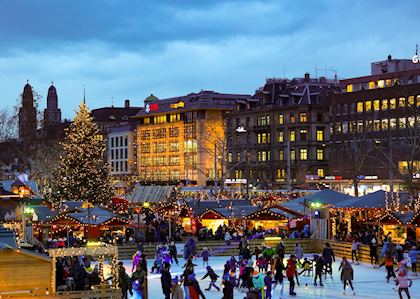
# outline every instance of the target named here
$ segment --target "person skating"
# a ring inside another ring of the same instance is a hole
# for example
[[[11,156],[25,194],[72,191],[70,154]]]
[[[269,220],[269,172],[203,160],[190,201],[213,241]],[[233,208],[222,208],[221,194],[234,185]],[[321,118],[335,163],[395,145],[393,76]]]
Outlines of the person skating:
[[[145,282],[146,273],[142,268],[141,264],[137,264],[135,272],[132,275],[131,280],[131,284],[133,292],[133,299],[142,299],[144,294]]]
[[[273,288],[274,290],[277,286],[279,284],[281,285],[280,294],[282,296],[283,296],[284,284],[284,276],[283,271],[287,269],[286,268],[284,265],[283,260],[284,259],[279,256],[275,259],[274,266],[274,272],[275,270],[274,279],[275,284]]]
[[[161,284],[163,293],[165,297],[165,299],[170,299],[172,284],[172,280],[171,275],[169,271],[170,267],[170,264],[166,263],[165,262],[161,272]]]
[[[377,267],[378,259],[378,246],[376,238],[375,239],[374,235],[369,243],[370,255],[371,265],[375,268]]]
[[[322,256],[325,268],[325,279],[328,273],[329,273],[332,280],[332,263],[336,261],[335,260],[334,252],[329,243],[327,242],[326,241],[322,254]]]
[[[265,298],[268,299],[272,299],[272,292],[273,276],[271,271],[268,271],[266,274],[265,278],[264,276],[265,294]]]
[[[286,248],[283,242],[284,241],[280,241],[280,242],[277,247],[276,250],[277,255],[282,259],[284,259],[286,250]]]
[[[387,283],[389,283],[389,279],[392,277],[396,278],[395,277],[395,274],[393,265],[395,264],[394,260],[391,254],[388,253],[385,258],[384,262],[382,262],[379,266],[379,268],[385,265],[385,266],[387,273]]]
[[[233,290],[234,292],[234,287],[236,287],[236,280],[235,273],[231,271],[232,272],[227,273],[222,277],[223,291],[223,295],[222,299],[234,299]]]
[[[352,242],[352,252],[351,250],[352,256],[352,265],[356,259],[356,265],[358,265],[359,264],[358,251],[360,244],[359,242],[355,237]]]
[[[264,279],[264,275],[256,270],[255,270],[253,274],[254,274],[252,280],[254,288],[259,292],[261,298],[264,299],[264,286],[265,288]]]
[[[123,262],[119,262],[118,265],[118,284],[121,289],[122,293],[122,299],[127,299],[128,297],[128,293],[129,291],[132,296],[132,291],[131,286],[132,288],[131,279],[126,272],[125,268],[124,267]]]
[[[322,276],[324,268],[324,262],[322,256],[317,256],[317,254],[314,258],[315,266],[315,272],[314,281],[314,285],[317,286],[317,278],[319,278],[319,282],[321,287],[323,287],[324,286],[322,282]]]
[[[299,265],[301,265],[301,259],[303,258],[304,254],[303,248],[301,247],[299,243],[296,243],[295,249],[294,252],[295,257],[296,255],[296,260]]]
[[[417,266],[416,268],[418,254],[420,254],[420,251],[417,250],[415,246],[413,246],[409,252],[409,254],[408,254],[410,258],[412,271],[413,276],[417,276]]]
[[[206,299],[205,296],[201,290],[201,289],[197,280],[194,273],[192,273],[188,278],[190,282],[189,291],[189,298],[192,299],[199,299],[200,296],[202,299]]]
[[[202,252],[201,255],[201,256],[203,260],[203,267],[206,266],[208,266],[208,262],[209,260],[210,254],[207,247],[204,247]]]
[[[350,286],[353,292],[353,295],[356,295],[355,294],[352,282],[354,278],[353,268],[352,267],[348,260],[344,257],[343,257],[339,268],[339,272],[341,270],[340,278],[343,283],[343,295],[345,295],[347,283]]]
[[[141,257],[141,251],[138,250],[134,255],[133,257],[132,268],[131,272],[133,273],[136,268],[139,263],[140,265]]]
[[[408,278],[408,274],[404,271],[399,271],[396,277],[395,276],[395,281],[398,286],[398,290],[399,298],[402,299],[403,299],[402,292],[404,291],[406,294],[408,299],[410,299],[409,287],[411,286],[412,280]]]
[[[194,272],[193,267],[191,264],[190,266],[186,267],[182,275],[181,274],[181,279],[183,282],[184,287],[185,299],[190,299],[189,292],[189,288],[190,284],[191,284],[189,280],[189,276]]]
[[[172,278],[172,290],[171,288],[172,294],[172,299],[184,299],[184,293],[180,285],[179,279],[177,275],[173,280]]]
[[[312,270],[312,265],[311,261],[310,261],[305,257],[303,262],[302,265],[302,271],[298,274],[300,275],[304,274],[304,276],[309,276]]]
[[[177,252],[177,249],[175,244],[174,241],[172,241],[169,246],[169,250],[171,259],[171,262],[175,261],[178,266]]]
[[[209,277],[211,281],[210,282],[209,287],[206,289],[204,290],[209,291],[212,287],[216,288],[217,291],[220,291],[220,288],[215,284],[217,280],[218,276],[211,267],[212,266],[207,266],[206,268],[207,272],[201,280],[203,280],[208,277]]]
[[[294,278],[296,277],[298,285],[299,285],[297,271],[296,263],[296,259],[295,255],[291,255],[288,261],[287,260],[286,277],[288,278],[289,282],[289,295],[295,296],[296,294],[294,291],[295,287],[295,283]]]

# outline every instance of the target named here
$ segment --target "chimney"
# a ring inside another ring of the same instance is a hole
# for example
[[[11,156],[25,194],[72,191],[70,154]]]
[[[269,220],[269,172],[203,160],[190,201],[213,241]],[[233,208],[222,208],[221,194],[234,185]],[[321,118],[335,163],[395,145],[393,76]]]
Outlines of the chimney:
[[[126,108],[130,108],[130,101],[131,100],[127,99],[126,98],[124,107]]]
[[[307,71],[304,76],[304,80],[305,82],[309,82],[310,78],[310,75]]]

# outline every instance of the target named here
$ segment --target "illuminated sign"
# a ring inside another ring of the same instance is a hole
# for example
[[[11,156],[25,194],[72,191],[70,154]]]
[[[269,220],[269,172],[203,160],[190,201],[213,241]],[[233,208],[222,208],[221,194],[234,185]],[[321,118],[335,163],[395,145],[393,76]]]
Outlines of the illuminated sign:
[[[246,129],[243,127],[239,127],[235,130],[237,131],[235,132],[242,133],[246,132]]]
[[[145,111],[147,114],[153,111],[157,111],[159,108],[158,103],[152,103],[150,104],[146,104],[145,109]]]
[[[326,175],[325,180],[342,180],[343,177],[341,176],[327,176]]]
[[[225,182],[225,184],[246,184],[247,182],[247,180],[245,179],[226,179]]]
[[[321,178],[317,175],[305,175],[305,179],[308,180],[318,180]]]
[[[420,179],[420,173],[414,173],[413,175],[413,179]]]
[[[412,61],[414,64],[418,64],[420,62],[419,60],[418,49],[418,45],[416,45],[416,52],[412,59]]]
[[[183,101],[179,101],[181,102],[171,104],[170,107],[170,108],[174,109],[183,108],[185,107],[185,103]]]

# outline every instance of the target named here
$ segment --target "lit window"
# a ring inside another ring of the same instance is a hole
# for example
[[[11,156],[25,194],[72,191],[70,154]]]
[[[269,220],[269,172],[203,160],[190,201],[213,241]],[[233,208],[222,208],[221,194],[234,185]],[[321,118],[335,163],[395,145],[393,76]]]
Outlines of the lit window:
[[[398,105],[400,108],[405,107],[406,102],[405,104],[405,98],[404,97],[400,97],[398,103]]]
[[[383,99],[382,102],[381,110],[384,111],[388,110],[388,101],[387,99]]]
[[[374,81],[370,81],[369,84],[369,89],[375,89],[375,82]]]
[[[414,100],[414,96],[409,96],[408,99],[408,103],[409,107],[414,107],[415,105]]]
[[[282,161],[284,160],[284,151],[282,150],[280,150],[279,155],[279,160]]]
[[[307,139],[307,130],[305,129],[301,129],[300,132],[300,140],[302,141],[306,141]]]
[[[320,129],[317,129],[317,141],[324,141],[324,130]]]
[[[296,154],[294,149],[290,150],[290,158],[291,160],[295,160],[296,158]]]
[[[375,111],[379,111],[380,109],[380,101],[378,100],[374,100],[373,104],[373,108]]]
[[[413,128],[415,127],[415,118],[413,117],[408,117],[407,126]]]
[[[270,133],[258,133],[257,137],[257,141],[259,144],[263,144],[270,143]]]
[[[386,87],[391,87],[392,85],[392,80],[391,79],[387,79],[385,83],[386,85]]]
[[[280,143],[284,142],[284,132],[283,131],[279,131],[278,136],[278,140]]]
[[[389,108],[392,109],[396,109],[396,99],[394,98],[392,99],[390,99],[389,102]]]
[[[144,124],[150,124],[150,118],[144,118]]]
[[[406,118],[400,118],[399,121],[399,128],[402,129],[406,128]]]
[[[324,158],[324,150],[322,149],[317,149],[317,160],[323,160]]]
[[[307,113],[301,113],[300,112],[299,117],[301,123],[306,123],[307,121]]]
[[[171,114],[170,117],[170,122],[173,122],[180,121],[180,114]]]
[[[284,179],[285,177],[285,169],[277,169],[277,178],[280,179]]]
[[[379,131],[381,128],[381,121],[379,120],[374,120],[374,131]]]
[[[290,123],[295,123],[295,116],[292,114],[290,114]]]
[[[232,152],[229,152],[228,155],[228,162],[231,163],[232,163],[233,157],[233,156]]]
[[[342,132],[343,134],[347,134],[348,132],[348,122],[343,122],[342,125]]]
[[[357,111],[358,113],[362,113],[363,111],[363,102],[358,102],[357,105]]]
[[[418,107],[420,107],[420,95],[417,95],[416,100],[417,98],[416,105]]]
[[[284,118],[283,114],[280,114],[279,117],[279,123],[280,125],[284,124]]]
[[[366,124],[365,128],[366,126],[366,131],[370,132],[371,130],[372,132],[373,126],[373,122],[372,120],[368,120],[367,119]]]
[[[300,160],[307,160],[308,158],[308,150],[306,149],[300,149]]]
[[[290,139],[289,137],[290,141],[295,141],[295,132],[296,131],[292,130],[290,132]]]
[[[320,177],[325,177],[324,169],[322,168],[318,168],[317,171],[317,175]]]
[[[365,104],[365,110],[366,112],[371,111],[372,107],[372,101],[366,101]]]
[[[380,88],[384,88],[385,86],[385,81],[383,80],[379,80],[378,83],[378,87]]]
[[[270,125],[270,116],[259,116],[257,119],[257,125],[260,126],[266,126]]]
[[[348,92],[353,92],[353,86],[354,85],[351,84],[347,85],[347,89],[346,87],[347,91]]]
[[[350,121],[350,133],[355,133],[357,130],[357,123],[354,121]]]
[[[387,119],[382,119],[381,122],[381,126],[382,130],[388,130],[389,125],[387,124],[389,124],[389,120]]]
[[[239,152],[237,152],[237,157],[236,158],[238,162],[241,161],[241,153]]]
[[[392,129],[396,129],[397,125],[397,120],[394,118],[393,118],[389,120],[389,128]]]

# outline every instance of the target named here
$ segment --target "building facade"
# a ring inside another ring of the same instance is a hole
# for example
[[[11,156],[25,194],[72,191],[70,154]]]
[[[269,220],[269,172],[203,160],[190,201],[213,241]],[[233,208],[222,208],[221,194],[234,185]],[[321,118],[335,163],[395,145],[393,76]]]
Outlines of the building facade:
[[[332,120],[332,134],[331,145],[334,149],[331,159],[330,168],[330,184],[346,192],[358,195],[380,189],[387,190],[411,189],[418,188],[418,179],[420,172],[420,66],[409,60],[393,59],[389,57],[384,61],[372,63],[371,75],[343,80],[340,81],[341,93],[335,94],[332,98],[331,112]]]
[[[236,108],[237,101],[246,100],[250,95],[222,94],[211,91],[202,91],[184,96],[160,100],[152,95],[145,99],[145,107],[136,116],[139,123],[137,127],[137,142],[138,172],[139,180],[145,183],[155,183],[162,184],[167,183],[205,186],[211,180],[222,177],[223,161],[226,154],[225,138],[226,124],[225,126],[226,113]]]
[[[248,184],[263,187],[285,187],[289,184],[295,186],[303,185],[306,179],[316,179],[326,176],[328,171],[329,149],[328,145],[330,132],[329,121],[329,96],[337,87],[336,81],[328,80],[323,77],[316,79],[311,79],[308,73],[304,78],[289,79],[268,79],[265,85],[258,90],[252,98],[245,102],[239,103],[236,110],[229,115],[227,144],[228,150],[228,171],[231,178],[246,180]]]
[[[32,87],[28,82],[24,87],[22,95],[22,105],[19,109],[19,140],[26,143],[36,138],[37,126],[37,114],[36,109],[34,105],[34,99]]]

